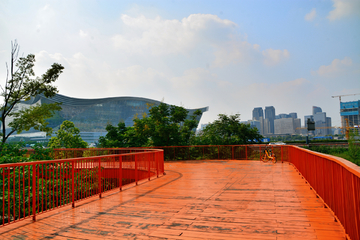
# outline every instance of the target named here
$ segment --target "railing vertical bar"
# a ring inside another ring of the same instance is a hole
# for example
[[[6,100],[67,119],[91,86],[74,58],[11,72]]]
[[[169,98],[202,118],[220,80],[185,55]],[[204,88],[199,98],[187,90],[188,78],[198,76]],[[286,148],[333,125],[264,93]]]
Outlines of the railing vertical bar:
[[[119,156],[119,175],[120,173],[119,179],[120,187],[120,191],[122,191],[122,156]]]
[[[138,168],[137,163],[138,165],[137,159],[138,159],[137,155],[133,156],[135,157],[135,181],[137,186],[138,184]]]
[[[71,160],[72,170],[72,182],[71,180],[72,188],[71,186],[72,192],[72,206],[74,209],[75,205],[75,188],[74,190],[75,186],[75,175],[74,177],[75,173],[74,175],[75,168],[74,170],[75,166],[74,167],[75,163],[75,160],[73,160],[72,162]]]
[[[98,160],[99,164],[98,178],[99,180],[98,179],[99,189],[99,198],[103,197],[102,196],[102,190],[101,175],[101,158],[97,158],[100,160]]]
[[[36,202],[36,166],[37,166],[36,164],[32,164],[32,169],[33,171],[32,176],[33,174],[32,179],[32,209],[33,221],[36,221],[36,208],[35,210]]]
[[[5,223],[5,174],[6,168],[2,168],[1,170],[3,183],[2,190],[3,190],[2,193],[2,197],[3,205],[2,203],[3,208],[2,215],[2,225],[6,224]]]

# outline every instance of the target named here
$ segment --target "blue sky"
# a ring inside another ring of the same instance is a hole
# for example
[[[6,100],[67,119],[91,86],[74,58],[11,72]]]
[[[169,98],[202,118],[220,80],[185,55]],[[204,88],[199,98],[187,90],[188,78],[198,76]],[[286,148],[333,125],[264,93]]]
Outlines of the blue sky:
[[[303,123],[304,115],[311,114],[312,106],[319,106],[331,117],[334,126],[340,126],[339,101],[331,96],[345,94],[360,93],[360,0],[282,1],[86,1],[49,1],[45,0],[19,1],[0,0],[0,61],[3,65],[0,75],[0,84],[5,83],[5,62],[9,61],[11,41],[17,38],[23,54],[34,53],[37,60],[35,68],[37,75],[41,75],[54,61],[66,67],[57,84],[61,94],[79,98],[97,98],[119,96],[133,96],[150,98],[189,108],[209,106],[209,111],[203,115],[202,124],[215,120],[220,113],[231,114],[239,113],[242,120],[252,119],[252,109],[256,107],[275,106],[276,114],[297,112]],[[343,97],[343,101],[360,100],[358,96]]]

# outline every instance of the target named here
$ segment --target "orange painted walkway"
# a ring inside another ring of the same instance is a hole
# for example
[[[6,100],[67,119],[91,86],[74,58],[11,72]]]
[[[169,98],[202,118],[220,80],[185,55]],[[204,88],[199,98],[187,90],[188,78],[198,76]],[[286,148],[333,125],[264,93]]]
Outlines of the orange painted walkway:
[[[29,219],[0,228],[0,239],[345,239],[345,233],[328,209],[324,208],[322,203],[293,167],[287,163],[264,163],[257,161],[235,161],[212,160],[208,161],[165,162],[166,175],[152,181],[129,187],[122,192],[114,191],[107,194],[100,200],[96,197],[77,203],[76,208],[66,207],[38,216],[36,223]]]

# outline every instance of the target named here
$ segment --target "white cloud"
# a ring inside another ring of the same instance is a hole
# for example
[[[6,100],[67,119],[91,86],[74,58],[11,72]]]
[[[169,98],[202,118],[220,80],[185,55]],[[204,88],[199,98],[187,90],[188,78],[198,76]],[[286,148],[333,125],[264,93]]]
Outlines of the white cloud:
[[[263,51],[262,52],[262,53],[264,57],[264,64],[270,66],[278,64],[279,62],[285,59],[289,58],[290,55],[288,50],[284,49],[285,50],[280,50],[268,49]]]
[[[304,19],[307,21],[313,21],[315,19],[316,15],[316,10],[314,7],[309,13],[305,15]]]
[[[328,16],[327,17],[330,21],[336,20],[352,15],[360,15],[360,1],[358,0],[333,0],[333,4],[334,10],[330,11]]]
[[[321,65],[317,71],[312,71],[312,74],[315,75],[317,74],[324,77],[336,77],[340,74],[347,73],[345,72],[349,71],[353,64],[352,59],[348,57],[346,57],[342,60],[338,59],[334,59],[330,65]]]
[[[149,19],[143,16],[135,18],[123,14],[121,18],[125,28],[125,32],[122,34],[116,34],[112,39],[115,47],[122,50],[131,52],[140,53],[149,52],[154,55],[175,54],[186,54],[196,47],[200,42],[204,44],[210,44],[218,42],[220,39],[225,38],[232,32],[236,24],[226,19],[221,19],[215,15],[207,14],[193,14],[188,17],[181,20],[165,20],[159,17],[153,19]]]

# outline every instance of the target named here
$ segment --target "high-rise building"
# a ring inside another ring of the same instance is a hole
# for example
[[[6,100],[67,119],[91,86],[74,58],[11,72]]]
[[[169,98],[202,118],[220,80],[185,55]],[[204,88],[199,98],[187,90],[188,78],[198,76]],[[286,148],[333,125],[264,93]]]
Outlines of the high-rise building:
[[[307,119],[309,118],[315,122],[315,129],[316,129],[313,133],[314,135],[319,136],[331,135],[332,134],[331,125],[331,118],[326,116],[326,112],[322,112],[322,109],[319,107],[313,106],[313,115],[308,115],[304,117],[305,124],[305,128],[307,128]]]
[[[256,120],[260,120],[260,117],[263,117],[263,111],[262,107],[256,107],[258,108],[254,108],[253,111],[253,118],[251,119]]]
[[[346,127],[346,123],[347,121],[350,127],[359,126],[360,124],[360,100],[356,101],[348,102],[340,102],[340,112],[342,127]]]
[[[295,112],[291,113],[289,113],[289,115],[290,117],[295,119],[298,118],[297,115],[297,113]]]
[[[315,106],[313,106],[312,115],[315,115],[317,113],[321,113],[322,111],[323,110],[319,107]]]
[[[275,119],[274,123],[275,133],[276,134],[300,134],[301,120],[297,118],[278,118],[280,119]]]
[[[266,107],[265,108],[265,119],[267,119],[269,123],[268,129],[268,133],[270,134],[274,134],[274,128],[275,112],[275,108],[272,106],[268,106]]]

